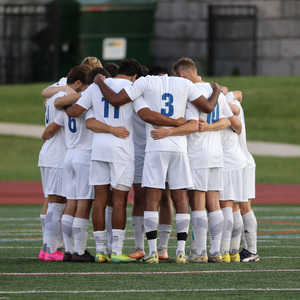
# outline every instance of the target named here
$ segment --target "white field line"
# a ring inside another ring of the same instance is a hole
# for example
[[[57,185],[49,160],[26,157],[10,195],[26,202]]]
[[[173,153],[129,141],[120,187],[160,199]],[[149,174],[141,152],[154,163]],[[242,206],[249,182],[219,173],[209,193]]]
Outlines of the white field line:
[[[277,288],[244,288],[240,289],[234,288],[228,288],[226,289],[171,289],[149,290],[103,290],[69,291],[45,291],[47,290],[39,291],[35,290],[31,291],[0,291],[0,294],[79,294],[102,293],[100,294],[109,293],[117,293],[115,294],[122,293],[167,293],[174,292],[172,293],[182,292],[186,293],[187,292],[217,292],[248,291],[266,292],[277,291],[300,291],[300,288],[281,288],[283,289]]]
[[[292,272],[300,272],[300,269],[287,269],[283,270],[231,270],[197,271],[184,271],[176,272],[178,271],[166,272],[84,272],[78,273],[74,272],[66,273],[13,273],[0,273],[0,276],[64,276],[75,275],[79,276],[108,275],[172,275],[181,274],[179,275],[186,274],[205,274],[228,273],[266,273],[273,272],[271,273]]]

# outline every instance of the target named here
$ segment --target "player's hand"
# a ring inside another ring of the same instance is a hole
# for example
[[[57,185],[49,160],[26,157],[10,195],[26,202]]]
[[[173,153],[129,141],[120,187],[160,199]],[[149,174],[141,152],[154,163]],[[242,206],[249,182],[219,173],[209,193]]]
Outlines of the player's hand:
[[[117,127],[113,127],[111,131],[111,133],[115,136],[119,138],[124,139],[128,137],[129,137],[130,133],[124,126],[119,126]]]
[[[186,119],[182,117],[180,117],[179,119],[178,117],[176,124],[177,122],[176,127],[178,127],[185,124],[186,123]]]
[[[151,134],[151,137],[155,140],[162,139],[168,136],[168,130],[166,128],[157,126],[153,126],[155,130],[152,130],[150,134]]]
[[[198,132],[204,132],[209,130],[209,125],[204,119],[200,118],[199,120],[198,127]]]
[[[213,90],[219,90],[220,92],[220,87],[217,83],[211,82],[210,83],[210,84]]]
[[[101,74],[97,74],[94,79],[94,83],[97,84],[98,84],[102,81],[104,81],[106,77],[105,76]]]

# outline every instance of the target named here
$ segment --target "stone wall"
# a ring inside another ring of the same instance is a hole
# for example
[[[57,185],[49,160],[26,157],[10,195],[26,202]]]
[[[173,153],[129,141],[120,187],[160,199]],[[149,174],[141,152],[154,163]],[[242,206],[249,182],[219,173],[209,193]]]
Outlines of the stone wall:
[[[170,71],[173,63],[179,58],[183,56],[191,57],[196,63],[200,74],[205,74],[207,69],[208,45],[208,4],[254,4],[257,8],[257,75],[300,75],[300,0],[294,0],[216,0],[212,1],[204,0],[157,0],[157,8],[155,18],[155,39],[153,43],[153,51],[156,63],[162,63],[166,65]]]

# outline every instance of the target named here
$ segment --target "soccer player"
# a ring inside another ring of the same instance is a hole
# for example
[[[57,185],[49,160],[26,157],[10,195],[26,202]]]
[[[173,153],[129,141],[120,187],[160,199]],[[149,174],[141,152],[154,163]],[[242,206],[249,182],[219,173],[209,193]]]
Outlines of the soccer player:
[[[132,218],[133,230],[135,238],[135,250],[127,256],[137,259],[141,259],[145,256],[144,247],[144,237],[145,233],[144,224],[144,215],[146,200],[146,193],[145,188],[141,186],[146,144],[146,124],[134,111],[133,118],[133,137],[135,156],[135,169],[133,186],[134,192],[134,200],[132,214]],[[173,215],[173,204],[168,186],[162,191],[162,197],[160,203],[159,220],[160,242],[158,249],[158,256],[159,260],[166,260],[169,258],[167,250],[168,241],[172,229]],[[149,75],[157,75],[162,76],[168,73],[167,69],[161,65],[155,65],[149,69]],[[145,77],[147,74],[143,74]]]
[[[59,260],[63,260],[63,252],[57,250],[58,246],[58,239],[61,228],[61,218],[66,205],[65,193],[63,189],[63,162],[67,148],[63,129],[59,128],[53,137],[45,141],[40,152],[38,165],[41,169],[42,184],[45,196],[49,201],[47,212],[45,218],[45,231],[44,238],[45,242],[39,255],[39,259],[48,261]],[[86,75],[91,68],[88,65],[71,69],[68,75],[67,82],[68,87],[77,92],[83,90],[86,86]],[[67,94],[61,91],[49,99],[46,104],[45,111],[45,116],[46,130],[53,129],[53,122],[59,112],[54,105],[56,98]]]
[[[179,135],[169,137],[165,139],[157,140],[152,139],[150,133],[154,127],[147,124],[147,142],[143,174],[142,185],[146,187],[146,209],[144,213],[144,224],[150,253],[140,261],[150,263],[158,263],[157,246],[158,208],[162,191],[165,187],[165,182],[168,182],[174,204],[176,211],[177,235],[178,243],[175,261],[178,263],[186,263],[185,247],[189,226],[189,222],[190,218],[186,194],[186,189],[192,185],[191,178],[190,168],[187,155],[187,143],[185,135],[198,130],[198,116],[191,117],[189,122],[182,126]],[[165,76],[148,76],[139,78],[132,86],[126,87],[117,94],[112,91],[104,82],[103,78],[98,75],[95,79],[106,99],[111,103],[118,106],[133,101],[139,97],[143,96],[148,106],[153,110],[170,117],[184,117],[192,102],[206,112],[211,112],[215,106],[220,92],[218,85],[212,84],[214,91],[210,99],[205,99],[190,81],[183,78]]]
[[[234,262],[239,261],[238,257],[230,254],[230,245],[232,234],[234,221],[233,212],[233,206],[234,202],[241,202],[245,197],[245,190],[243,186],[244,178],[243,180],[246,163],[246,158],[239,141],[239,135],[243,130],[241,122],[239,120],[240,129],[234,128],[229,128],[222,130],[221,134],[223,151],[223,162],[224,160],[223,173],[224,187],[220,194],[220,204],[224,218],[224,227],[222,237],[221,246],[222,262]],[[237,120],[238,118],[239,112],[236,112]]]
[[[251,207],[251,199],[255,199],[255,171],[256,165],[253,157],[248,150],[246,140],[246,130],[244,112],[241,104],[243,96],[241,91],[232,91],[226,94],[226,97],[230,104],[238,108],[239,113],[238,117],[242,124],[243,129],[239,137],[240,145],[246,157],[247,165],[244,175],[243,186],[247,193],[243,202],[234,203],[233,212],[234,223],[230,246],[230,255],[232,260],[239,260],[240,255],[240,261],[245,262],[255,262],[260,260],[257,251],[257,221],[254,213]],[[239,249],[242,231],[244,226],[244,232],[243,249],[239,254]]]
[[[109,261],[109,259],[106,253],[105,210],[108,198],[110,184],[112,188],[112,200],[113,204],[112,221],[112,231],[113,241],[110,262],[130,262],[135,260],[122,253],[123,244],[125,236],[126,214],[126,207],[127,195],[132,185],[134,173],[134,153],[132,135],[132,119],[133,109],[137,111],[139,115],[143,120],[160,125],[181,125],[186,120],[178,119],[172,119],[158,113],[152,112],[145,104],[141,97],[136,103],[131,103],[118,107],[114,107],[108,103],[101,93],[100,90],[96,84],[92,84],[86,91],[76,104],[66,109],[67,114],[71,117],[77,117],[89,108],[93,107],[96,120],[111,126],[124,126],[131,134],[125,139],[117,138],[111,134],[96,133],[93,141],[91,162],[90,179],[90,184],[95,186],[95,198],[92,216],[96,243],[96,261],[101,262]],[[125,87],[131,85],[140,74],[140,64],[133,59],[123,61],[120,65],[118,77],[106,79],[111,88],[118,92]]]
[[[189,199],[192,212],[192,225],[194,241],[191,246],[188,257],[190,262],[221,262],[220,245],[223,227],[223,219],[219,204],[219,192],[222,188],[222,178],[223,156],[220,134],[220,130],[227,128],[232,123],[227,119],[232,119],[233,115],[222,93],[220,93],[217,104],[213,111],[208,114],[201,111],[197,111],[199,122],[199,131],[188,135],[188,153],[192,172],[193,186],[189,191]],[[204,82],[197,72],[195,64],[190,58],[180,58],[173,66],[174,75],[189,79],[192,82],[207,99],[213,92],[209,83]],[[209,227],[210,245],[210,250],[207,256],[206,239],[208,227]],[[206,207],[209,215],[209,225],[206,211]]]

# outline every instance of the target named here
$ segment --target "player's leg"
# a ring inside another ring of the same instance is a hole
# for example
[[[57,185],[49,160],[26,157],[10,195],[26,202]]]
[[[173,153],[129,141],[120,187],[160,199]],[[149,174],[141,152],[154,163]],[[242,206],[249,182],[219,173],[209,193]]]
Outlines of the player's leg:
[[[106,251],[109,256],[111,255],[112,249],[112,218],[113,210],[112,193],[111,188],[110,188],[108,200],[106,207],[105,214],[105,219],[107,238],[107,249]]]
[[[72,260],[72,256],[74,252],[74,243],[73,224],[75,215],[77,208],[77,200],[71,199],[67,199],[67,204],[63,215],[61,221],[61,225],[63,238],[65,247],[65,251],[63,260],[66,261],[70,261]]]
[[[223,231],[224,219],[220,206],[219,201],[219,191],[206,191],[206,206],[208,213],[209,224],[208,225],[209,229],[210,245],[210,249],[208,255],[208,260],[211,262],[222,262],[222,257],[220,253],[220,248],[222,235]]]
[[[40,219],[42,228],[43,244],[39,254],[39,260],[44,260],[44,257],[47,250],[47,245],[45,239],[45,220],[48,207],[48,196],[46,196],[44,202],[43,207],[40,215]]]
[[[93,201],[92,199],[83,199],[81,200],[77,200],[78,204],[73,224],[74,244],[74,252],[72,257],[72,261],[81,262],[91,262],[95,261],[95,257],[90,254],[86,249],[88,236],[89,221],[89,217]]]
[[[252,262],[259,261],[259,257],[257,251],[257,221],[254,213],[251,207],[251,200],[247,201],[249,202],[244,202],[240,204],[241,212],[243,220],[244,228],[244,233],[247,245],[247,249],[244,248],[240,253],[241,259],[241,261],[246,262]]]
[[[173,204],[170,191],[167,182],[166,185],[166,189],[162,191],[162,197],[160,202],[159,211],[159,234],[160,236],[158,250],[158,254],[159,260],[166,260],[169,258],[167,249],[168,245],[169,238],[172,230],[173,216]]]
[[[234,222],[232,233],[230,245],[230,256],[231,262],[238,262],[240,261],[239,250],[240,246],[241,236],[243,229],[243,222],[239,206],[239,203],[234,203],[233,206],[233,224]]]

